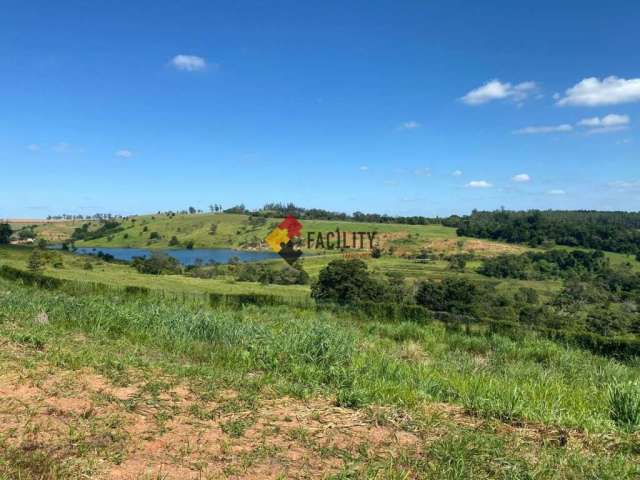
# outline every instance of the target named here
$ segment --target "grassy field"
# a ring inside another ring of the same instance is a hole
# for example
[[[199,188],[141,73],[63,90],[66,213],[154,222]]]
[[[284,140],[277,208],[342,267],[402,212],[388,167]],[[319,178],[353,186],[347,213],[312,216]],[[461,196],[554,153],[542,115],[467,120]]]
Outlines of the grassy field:
[[[50,260],[43,271],[45,275],[73,281],[99,283],[118,286],[138,286],[175,293],[264,293],[295,298],[307,298],[310,290],[307,286],[292,286],[264,285],[252,282],[236,282],[230,277],[226,277],[210,279],[201,279],[180,275],[166,275],[152,276],[139,273],[129,265],[103,262],[96,258],[88,256],[79,256],[60,251],[49,251]],[[0,264],[5,264],[25,271],[31,248],[27,247],[0,246]],[[87,269],[87,264],[91,265],[91,269]],[[55,268],[56,263],[61,265]]]
[[[640,366],[612,361],[530,336],[515,340],[496,335],[475,336],[448,330],[437,324],[361,322],[346,316],[289,307],[245,308],[240,310],[204,309],[200,304],[103,295],[73,295],[30,288],[0,280],[0,389],[3,399],[0,416],[0,479],[150,478],[375,478],[379,479],[442,478],[631,479],[640,476],[639,436],[618,427],[611,419],[608,388],[639,378]]]
[[[18,231],[24,228],[32,228],[39,238],[43,238],[48,241],[56,243],[61,242],[69,238],[72,234],[75,228],[79,227],[84,223],[89,223],[92,228],[96,228],[97,223],[77,220],[75,221],[64,221],[30,220],[26,219],[24,220],[10,220],[9,224],[14,231]]]
[[[533,332],[507,337],[485,330],[447,328],[439,323],[381,322],[332,311],[297,306],[311,304],[309,285],[285,286],[236,281],[227,273],[208,280],[181,275],[145,275],[126,265],[60,251],[46,251],[45,275],[85,284],[146,287],[168,295],[137,296],[115,289],[106,292],[38,289],[0,278],[0,479],[216,479],[220,478],[445,479],[627,479],[640,478],[640,434],[617,421],[611,392],[636,382],[640,374],[639,360],[618,361],[538,337]],[[341,222],[341,231],[378,230],[385,249],[393,248],[396,254],[362,258],[375,274],[401,273],[408,283],[457,277],[495,286],[497,292],[513,293],[521,287],[532,287],[547,301],[563,287],[560,280],[531,281],[489,278],[476,273],[483,256],[528,251],[527,247],[456,237],[453,229],[440,226],[371,225]],[[126,221],[124,232],[77,245],[163,247],[171,236],[207,247],[255,248],[272,227],[271,220],[254,229],[245,215],[204,214],[173,217],[147,216]],[[291,300],[278,307],[214,308],[202,301],[208,293],[263,293]],[[0,264],[24,270],[34,247],[0,246]],[[331,260],[344,257],[342,253],[318,252],[304,256],[304,267],[313,281]],[[451,270],[445,255],[475,253],[462,272]],[[612,264],[637,270],[640,264],[629,255],[607,254]],[[305,230],[325,232],[335,230],[336,222],[305,222]],[[72,230],[59,224],[40,226],[40,233],[67,235]],[[425,248],[436,254],[427,262],[406,256]],[[152,230],[163,235],[159,242],[147,245]],[[265,262],[276,270],[283,267],[279,259]],[[214,236],[209,234],[211,222],[220,222]]]
[[[78,246],[153,247],[168,247],[170,239],[174,236],[183,244],[192,240],[196,248],[236,248],[240,247],[259,248],[267,248],[264,242],[265,238],[283,219],[264,219],[262,224],[252,223],[247,215],[235,214],[202,214],[169,216],[160,214],[135,217],[131,217],[123,222],[124,231],[112,235],[111,239],[103,237],[89,241],[77,242]],[[306,238],[307,232],[325,232],[335,231],[337,227],[342,231],[362,231],[377,232],[383,244],[416,247],[435,239],[455,238],[455,229],[437,225],[419,226],[312,220],[303,221],[302,237]],[[160,240],[149,240],[151,232],[157,232],[160,236]],[[211,234],[211,225],[216,225],[215,234]]]
[[[129,265],[105,262],[90,256],[80,256],[61,251],[51,251],[47,253],[50,258],[43,273],[52,277],[83,282],[91,282],[119,286],[140,286],[175,293],[260,293],[280,296],[297,300],[308,299],[310,291],[309,285],[265,285],[254,282],[237,282],[230,276],[222,276],[211,279],[194,278],[184,275],[166,275],[152,276],[139,273]],[[430,279],[440,280],[450,276],[461,276],[477,282],[496,284],[498,290],[511,290],[521,287],[530,287],[536,289],[543,296],[551,295],[561,289],[561,282],[550,280],[541,281],[509,280],[490,279],[473,272],[479,263],[473,261],[464,273],[452,272],[448,267],[448,262],[439,260],[424,262],[396,257],[384,256],[378,259],[363,257],[371,271],[383,274],[393,272],[401,272],[410,283]],[[0,246],[0,265],[4,264],[26,271],[29,256],[32,250],[30,247]],[[333,259],[342,258],[342,254],[326,254],[304,257],[304,268],[309,274],[312,280],[317,278],[320,271]],[[283,268],[283,260],[277,259],[267,262],[275,269]],[[87,264],[91,264],[91,269],[87,269]]]

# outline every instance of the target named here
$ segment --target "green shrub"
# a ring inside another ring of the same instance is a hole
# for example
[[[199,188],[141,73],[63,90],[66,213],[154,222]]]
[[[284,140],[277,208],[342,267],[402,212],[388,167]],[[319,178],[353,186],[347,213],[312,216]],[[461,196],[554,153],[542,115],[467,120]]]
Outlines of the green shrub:
[[[341,305],[352,305],[361,302],[374,301],[378,300],[384,296],[384,285],[372,277],[367,269],[366,263],[359,259],[345,260],[332,260],[326,267],[321,270],[318,281],[313,285],[311,294],[315,301],[319,303],[329,302]]]

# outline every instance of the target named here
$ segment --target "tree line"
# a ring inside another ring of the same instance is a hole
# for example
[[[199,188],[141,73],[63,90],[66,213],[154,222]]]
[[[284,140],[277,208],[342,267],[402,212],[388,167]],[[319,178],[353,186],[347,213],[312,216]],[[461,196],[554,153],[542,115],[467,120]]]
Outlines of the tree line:
[[[634,212],[564,211],[542,211],[538,210],[518,211],[496,210],[498,211],[473,211],[471,215],[460,218],[457,225],[457,235],[497,240],[512,243],[523,243],[534,247],[552,244],[595,249],[636,255],[640,253],[640,213]]]

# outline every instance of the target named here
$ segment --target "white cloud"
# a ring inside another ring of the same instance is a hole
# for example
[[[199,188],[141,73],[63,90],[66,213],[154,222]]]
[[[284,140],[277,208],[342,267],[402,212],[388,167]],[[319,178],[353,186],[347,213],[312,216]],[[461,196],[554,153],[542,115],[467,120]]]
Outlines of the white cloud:
[[[529,175],[525,173],[520,173],[522,174],[517,174],[512,177],[512,181],[520,183],[525,183],[530,181],[531,179]]]
[[[369,167],[365,165],[363,165],[359,167],[359,170],[362,171],[368,171],[369,169]]]
[[[560,124],[562,125],[550,126],[532,126],[520,129],[513,131],[514,134],[538,134],[557,133],[571,132],[573,129],[572,125],[568,124]]]
[[[71,149],[71,145],[65,142],[60,142],[58,143],[52,147],[53,151],[57,152],[58,153],[66,153],[70,151]]]
[[[626,125],[630,124],[630,117],[627,115],[609,114],[601,118],[597,117],[586,118],[577,123],[581,126],[594,127],[610,127]]]
[[[514,86],[509,83],[503,83],[496,79],[486,83],[480,87],[472,90],[462,97],[461,100],[468,105],[480,105],[494,100],[511,99],[517,102],[521,102],[527,98],[537,87],[535,82],[529,81],[520,83]]]
[[[489,188],[493,186],[492,184],[484,180],[473,180],[466,184],[466,187],[471,188]]]
[[[635,191],[640,190],[640,181],[634,180],[636,181],[615,181],[609,183],[609,187],[621,192],[631,191]]]
[[[115,152],[115,156],[122,158],[130,158],[133,156],[133,152],[131,150],[127,149],[121,149]]]
[[[624,79],[614,76],[610,76],[603,79],[602,81],[595,77],[585,78],[577,84],[566,90],[565,96],[557,101],[557,105],[562,106],[596,106],[611,105],[635,102],[640,101],[640,78],[628,79]]]
[[[553,189],[546,192],[550,195],[565,195],[566,193],[564,190],[560,189]]]
[[[431,176],[431,169],[429,168],[419,168],[414,170],[414,175],[419,176]]]
[[[398,128],[398,130],[410,130],[415,129],[420,127],[421,125],[419,122],[415,121],[409,121],[402,123]]]
[[[205,59],[201,57],[193,55],[189,55],[179,54],[174,57],[170,62],[172,66],[179,70],[190,71],[200,71],[205,69],[207,65]]]
[[[458,169],[459,170],[453,170],[455,171],[451,172],[451,175],[456,177],[464,175],[462,171]]]
[[[27,146],[27,149],[33,152],[41,151],[40,150],[40,146],[36,144],[31,144]]]

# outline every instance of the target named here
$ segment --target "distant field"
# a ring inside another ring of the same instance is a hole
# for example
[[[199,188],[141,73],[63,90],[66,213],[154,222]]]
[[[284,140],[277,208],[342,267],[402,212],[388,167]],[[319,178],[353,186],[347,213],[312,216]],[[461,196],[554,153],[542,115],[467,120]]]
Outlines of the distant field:
[[[77,220],[76,221],[50,220],[14,219],[16,220],[9,220],[9,224],[15,232],[23,228],[27,228],[32,227],[39,237],[51,242],[60,242],[69,238],[75,229],[85,223],[89,223],[93,227],[97,223]]]

